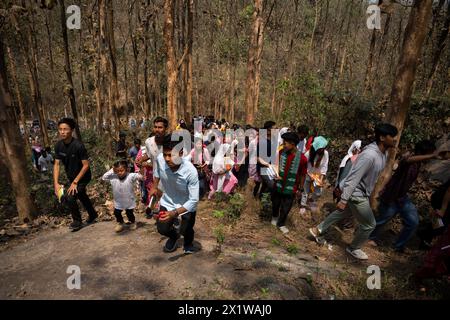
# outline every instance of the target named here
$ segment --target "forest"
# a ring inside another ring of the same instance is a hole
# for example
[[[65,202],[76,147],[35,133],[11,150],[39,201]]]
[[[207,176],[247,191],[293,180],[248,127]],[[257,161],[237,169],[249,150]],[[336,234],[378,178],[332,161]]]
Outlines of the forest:
[[[388,245],[367,249],[372,263],[383,269],[382,290],[370,290],[365,287],[366,265],[349,261],[342,244],[350,242],[355,228],[336,227],[332,232],[339,240],[320,246],[309,240],[308,228],[322,221],[336,206],[332,197],[340,161],[353,141],[360,139],[365,144],[374,141],[376,124],[388,123],[398,128],[395,145],[387,151],[386,165],[380,174],[370,200],[371,207],[377,214],[378,196],[395,173],[402,155],[423,140],[432,141],[440,155],[422,167],[408,195],[416,206],[421,224],[429,220],[432,193],[450,178],[450,39],[450,1],[443,0],[134,0],[2,0],[0,7],[0,260],[1,298],[75,299],[78,294],[62,289],[36,290],[45,277],[26,289],[24,271],[14,270],[14,265],[23,263],[32,272],[51,254],[40,251],[43,261],[28,261],[22,253],[41,241],[67,261],[63,251],[77,251],[77,243],[88,240],[106,248],[93,263],[110,268],[126,268],[126,264],[110,265],[115,234],[101,224],[110,225],[114,219],[112,187],[100,180],[118,158],[117,151],[123,140],[127,151],[140,139],[142,145],[154,130],[157,117],[168,119],[168,131],[174,131],[183,123],[192,132],[194,119],[206,117],[227,128],[263,128],[268,121],[294,132],[303,124],[310,129],[306,137],[324,136],[328,143],[329,165],[317,211],[310,208],[302,215],[300,200],[295,202],[287,223],[291,233],[276,233],[267,223],[272,205],[270,197],[254,198],[252,192],[255,182],[250,179],[231,193],[200,200],[195,230],[203,250],[185,259],[140,260],[145,241],[128,233],[117,241],[119,250],[130,242],[136,244],[136,251],[127,263],[165,269],[167,264],[185,276],[189,265],[199,260],[198,267],[211,270],[187,285],[173,284],[172,292],[153,280],[137,278],[129,291],[109,283],[104,288],[89,259],[99,254],[93,247],[78,255],[79,262],[95,281],[87,284],[92,292],[82,297],[93,299],[209,299],[362,299],[442,299],[450,296],[448,275],[419,289],[408,284],[409,278],[421,265],[427,253],[416,249],[419,238],[413,235],[410,251],[400,256],[393,254]],[[87,189],[102,222],[85,229],[69,240],[66,228],[72,220],[55,196],[53,174],[40,172],[33,148],[37,145],[55,156],[60,118],[75,119],[74,136],[86,146],[93,178]],[[159,255],[158,234],[151,221],[144,218],[146,204],[140,203],[135,209],[141,237],[152,237],[152,247]],[[403,220],[395,217],[386,244],[400,233]],[[58,249],[52,245],[59,240],[67,244],[66,248]],[[65,281],[66,273],[58,269],[61,281]],[[115,274],[113,281],[128,281]]]

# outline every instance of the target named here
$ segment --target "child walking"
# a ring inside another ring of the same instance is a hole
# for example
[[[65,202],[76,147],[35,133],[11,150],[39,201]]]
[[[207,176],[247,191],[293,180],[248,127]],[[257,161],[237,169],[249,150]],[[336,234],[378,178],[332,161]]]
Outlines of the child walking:
[[[115,162],[112,169],[111,169],[103,175],[102,180],[110,182],[113,190],[114,204],[114,214],[116,218],[117,224],[114,231],[118,233],[124,231],[124,222],[122,214],[122,211],[125,210],[131,230],[135,230],[137,227],[133,210],[136,206],[136,202],[134,190],[136,180],[143,181],[144,179],[140,173],[129,173],[128,164],[127,160],[120,160]]]

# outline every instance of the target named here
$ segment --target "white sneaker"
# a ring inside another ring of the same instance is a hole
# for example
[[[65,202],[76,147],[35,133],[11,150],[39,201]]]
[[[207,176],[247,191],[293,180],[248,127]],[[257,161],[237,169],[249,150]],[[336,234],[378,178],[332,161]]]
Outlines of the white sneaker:
[[[282,226],[278,228],[280,229],[279,230],[284,234],[285,234],[289,233],[289,229],[287,227],[283,226]]]
[[[347,247],[346,251],[354,257],[360,260],[367,260],[368,258],[367,254],[360,249],[352,250],[348,247]]]
[[[314,239],[319,245],[323,245],[327,244],[327,242],[323,236],[321,236],[321,233],[317,227],[312,227],[314,228],[309,228],[309,232],[311,236],[312,235]]]
[[[275,226],[277,225],[278,218],[276,217],[272,217],[271,224]]]

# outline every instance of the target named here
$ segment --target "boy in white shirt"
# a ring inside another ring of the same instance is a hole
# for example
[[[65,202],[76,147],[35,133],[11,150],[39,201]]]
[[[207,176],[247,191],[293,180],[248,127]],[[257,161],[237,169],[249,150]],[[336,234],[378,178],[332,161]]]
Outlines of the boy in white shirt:
[[[137,227],[133,211],[136,206],[136,202],[134,188],[137,180],[143,181],[144,179],[140,173],[128,173],[128,163],[126,160],[120,160],[115,162],[112,169],[107,172],[103,175],[102,180],[110,182],[113,190],[114,204],[114,213],[117,223],[115,230],[118,233],[123,231],[124,227],[124,222],[122,214],[122,211],[125,210],[129,221],[131,230],[135,230]]]

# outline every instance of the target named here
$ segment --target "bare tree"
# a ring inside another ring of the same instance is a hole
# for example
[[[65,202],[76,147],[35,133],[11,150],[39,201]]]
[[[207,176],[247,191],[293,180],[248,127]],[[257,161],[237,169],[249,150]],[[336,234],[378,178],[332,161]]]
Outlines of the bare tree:
[[[68,37],[66,25],[65,7],[64,0],[59,0],[60,10],[61,24],[64,47],[65,67],[64,66],[65,72],[67,77],[68,85],[65,90],[69,97],[72,115],[77,124],[78,124],[78,115],[75,94],[73,81],[72,76],[72,72],[69,51]],[[76,127],[76,134],[78,139],[82,140],[81,132],[78,125]]]
[[[254,0],[254,6],[252,32],[250,39],[250,44],[248,53],[247,70],[246,99],[246,123],[253,123],[255,119],[255,115],[258,109],[259,89],[259,85],[261,65],[261,59],[263,47],[263,39],[264,27],[262,14],[263,8],[263,0]]]
[[[28,188],[29,184],[29,175],[27,174],[26,161],[23,144],[14,114],[14,110],[8,85],[2,31],[0,34],[0,149],[9,172],[11,180],[13,192],[14,192],[19,219],[23,223],[30,222],[37,211]]]
[[[416,1],[411,11],[405,31],[401,55],[397,66],[395,79],[392,87],[389,105],[386,111],[386,121],[396,126],[399,132],[396,143],[396,148],[390,148],[388,161],[376,184],[372,197],[372,203],[374,206],[379,193],[391,176],[398,146],[404,126],[406,117],[409,109],[418,60],[420,56],[423,43],[426,35],[427,27],[430,21],[433,0]]]
[[[174,22],[174,16],[175,4],[174,0],[165,0],[164,7],[164,41],[166,49],[166,54],[167,90],[167,110],[169,123],[169,127],[173,129],[176,127],[178,117],[177,102],[177,75],[178,71],[174,46],[174,32],[173,28]]]

